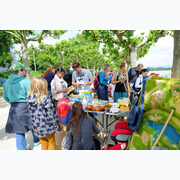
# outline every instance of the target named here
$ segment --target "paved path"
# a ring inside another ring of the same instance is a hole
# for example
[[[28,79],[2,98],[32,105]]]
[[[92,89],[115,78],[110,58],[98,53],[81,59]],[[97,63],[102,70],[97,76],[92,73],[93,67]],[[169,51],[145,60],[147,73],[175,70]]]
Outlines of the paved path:
[[[5,127],[7,120],[10,106],[8,102],[7,104],[2,97],[1,95],[0,97],[0,150],[16,150],[16,141],[15,134],[9,134],[5,133]],[[26,132],[27,142],[27,147],[32,149],[35,150],[40,150],[41,148],[40,144],[38,147],[34,147],[33,143],[33,139],[32,134],[33,133],[29,132],[27,134]]]

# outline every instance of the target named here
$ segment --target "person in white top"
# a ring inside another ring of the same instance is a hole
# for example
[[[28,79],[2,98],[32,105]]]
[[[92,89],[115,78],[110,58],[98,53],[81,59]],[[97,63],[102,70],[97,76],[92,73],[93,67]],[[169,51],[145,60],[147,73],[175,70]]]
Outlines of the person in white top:
[[[149,71],[148,69],[143,69],[142,72],[136,80],[134,87],[134,89],[139,95],[140,93],[142,88],[143,82],[143,78],[148,75]]]
[[[59,99],[66,98],[68,95],[68,90],[66,81],[63,79],[64,73],[65,75],[65,70],[62,68],[58,68],[56,71],[55,77],[54,78],[51,83],[51,90],[53,97],[54,102],[55,100],[55,106],[56,106]]]
[[[138,105],[139,99],[141,92],[143,84],[143,78],[148,75],[149,71],[148,69],[143,69],[141,73],[137,79],[136,80],[134,85],[133,86],[134,93],[132,102],[134,102],[132,103]]]

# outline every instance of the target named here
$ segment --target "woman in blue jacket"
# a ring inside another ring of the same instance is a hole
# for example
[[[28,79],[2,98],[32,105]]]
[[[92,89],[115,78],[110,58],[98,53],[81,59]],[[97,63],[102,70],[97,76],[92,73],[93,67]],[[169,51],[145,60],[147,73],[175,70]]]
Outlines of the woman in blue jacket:
[[[109,100],[108,95],[108,77],[107,75],[110,70],[110,67],[107,63],[104,67],[104,71],[102,71],[99,75],[99,83],[100,83],[97,89],[97,91],[98,99],[103,100],[109,101],[107,100]]]

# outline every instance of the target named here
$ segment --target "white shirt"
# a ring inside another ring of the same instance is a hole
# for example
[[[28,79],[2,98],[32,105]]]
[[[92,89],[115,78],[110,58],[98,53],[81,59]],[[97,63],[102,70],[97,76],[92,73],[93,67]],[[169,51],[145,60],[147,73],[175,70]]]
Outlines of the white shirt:
[[[62,98],[64,98],[69,94],[66,92],[62,93],[58,93],[57,95],[57,91],[63,90],[67,88],[67,84],[62,77],[61,80],[56,74],[54,78],[51,82],[51,90],[53,97],[53,99],[58,100]]]
[[[143,77],[144,76],[140,75],[139,76],[136,80],[135,84],[135,88],[142,88],[143,82]]]

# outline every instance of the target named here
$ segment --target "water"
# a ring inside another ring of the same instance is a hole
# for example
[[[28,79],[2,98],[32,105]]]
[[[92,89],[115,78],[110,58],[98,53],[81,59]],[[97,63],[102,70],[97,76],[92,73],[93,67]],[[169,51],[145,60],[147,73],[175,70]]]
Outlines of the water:
[[[160,74],[158,75],[161,77],[171,77],[171,70],[161,70],[163,71],[159,70],[157,71],[151,71],[150,70],[149,75],[152,73]]]

